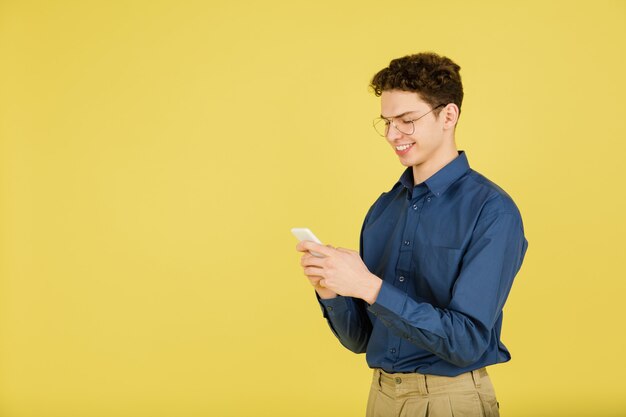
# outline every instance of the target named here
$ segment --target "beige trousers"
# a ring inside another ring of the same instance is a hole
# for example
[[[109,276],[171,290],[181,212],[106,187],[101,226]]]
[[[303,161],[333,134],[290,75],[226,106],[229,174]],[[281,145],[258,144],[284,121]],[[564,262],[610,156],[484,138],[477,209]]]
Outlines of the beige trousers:
[[[367,417],[460,417],[472,417],[476,416],[499,417],[499,410],[493,386],[485,368],[481,368],[455,377],[449,377],[411,373],[389,373],[375,368],[367,408]]]

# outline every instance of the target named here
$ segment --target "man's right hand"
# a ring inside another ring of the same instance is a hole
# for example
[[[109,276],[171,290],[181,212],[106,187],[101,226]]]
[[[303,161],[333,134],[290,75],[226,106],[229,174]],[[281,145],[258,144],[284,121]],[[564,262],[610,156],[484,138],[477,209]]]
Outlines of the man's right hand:
[[[337,294],[333,291],[320,285],[320,281],[322,280],[322,276],[312,275],[306,275],[311,284],[315,289],[317,293],[321,299],[329,299],[337,297]],[[316,258],[309,253],[311,252],[305,251],[301,258],[301,265],[304,269],[310,266],[308,261],[312,258]]]
[[[321,299],[329,299],[337,297],[337,294],[331,290],[321,286],[319,282],[322,278],[317,276],[307,276],[307,277]]]

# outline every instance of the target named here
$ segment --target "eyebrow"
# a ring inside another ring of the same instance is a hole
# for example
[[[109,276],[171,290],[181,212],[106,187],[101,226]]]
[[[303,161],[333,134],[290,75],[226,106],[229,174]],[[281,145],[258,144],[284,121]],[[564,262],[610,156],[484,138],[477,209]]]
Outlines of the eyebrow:
[[[390,119],[399,118],[411,113],[415,113],[418,111],[414,110],[412,111],[408,111],[398,115],[389,117],[386,117],[381,114],[380,117],[384,119]]]

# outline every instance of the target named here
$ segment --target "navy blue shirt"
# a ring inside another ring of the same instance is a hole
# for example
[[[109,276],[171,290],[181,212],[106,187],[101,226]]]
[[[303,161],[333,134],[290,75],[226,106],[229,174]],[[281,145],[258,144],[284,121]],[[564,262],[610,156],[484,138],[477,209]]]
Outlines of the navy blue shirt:
[[[339,296],[328,300],[320,300],[323,312],[333,332],[344,346],[357,353],[367,352],[368,366],[391,372],[408,372],[452,376],[510,359],[510,354],[500,339],[503,315],[502,310],[516,274],[520,268],[528,246],[518,208],[506,192],[470,167],[465,153],[461,151],[456,158],[425,181],[415,186],[411,166],[407,169],[391,190],[381,195],[367,213],[361,232],[360,253],[369,270],[384,281],[374,304],[370,305],[360,299]]]

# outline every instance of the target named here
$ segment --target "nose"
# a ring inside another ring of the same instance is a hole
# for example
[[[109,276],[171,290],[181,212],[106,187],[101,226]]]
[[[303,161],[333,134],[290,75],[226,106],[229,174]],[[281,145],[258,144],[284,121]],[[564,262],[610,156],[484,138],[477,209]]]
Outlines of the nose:
[[[393,141],[402,137],[402,133],[395,127],[394,123],[390,123],[388,128],[387,130],[386,137],[389,141]]]

